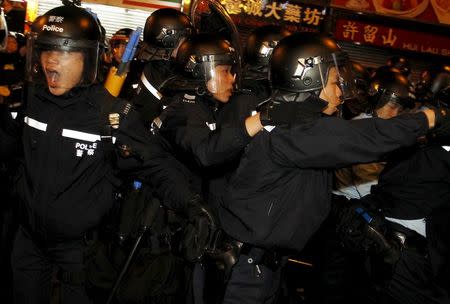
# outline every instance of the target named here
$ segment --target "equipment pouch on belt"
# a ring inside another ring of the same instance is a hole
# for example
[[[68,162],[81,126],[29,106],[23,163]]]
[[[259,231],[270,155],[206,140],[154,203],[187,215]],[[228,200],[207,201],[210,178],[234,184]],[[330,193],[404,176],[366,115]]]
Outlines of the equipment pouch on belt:
[[[182,259],[171,252],[171,233],[165,222],[165,208],[153,208],[148,206],[159,206],[159,202],[151,201],[156,199],[152,197],[151,189],[144,187],[132,190],[121,204],[119,213],[114,215],[113,228],[104,238],[92,242],[85,253],[86,287],[90,290],[94,300],[105,303],[126,263],[130,259],[131,263],[125,267],[126,271],[117,288],[114,292],[115,303],[177,303],[176,295],[182,294],[181,290],[184,286],[184,271]],[[145,218],[151,218],[151,223],[145,223]],[[142,229],[147,229],[144,234]],[[148,210],[155,214],[149,214]]]

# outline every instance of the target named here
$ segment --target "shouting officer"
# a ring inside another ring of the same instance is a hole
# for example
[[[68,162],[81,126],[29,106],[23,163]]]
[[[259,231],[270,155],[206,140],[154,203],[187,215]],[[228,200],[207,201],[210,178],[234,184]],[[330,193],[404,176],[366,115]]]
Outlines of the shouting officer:
[[[241,254],[232,271],[224,297],[224,303],[271,303],[275,302],[280,274],[279,249],[301,250],[307,241],[318,228],[327,215],[330,207],[333,168],[360,162],[373,161],[388,152],[402,146],[411,145],[434,124],[435,115],[433,111],[386,120],[372,119],[348,121],[333,117],[320,117],[333,114],[342,101],[351,97],[351,82],[347,57],[333,39],[309,33],[297,33],[282,39],[275,48],[271,60],[269,76],[275,92],[267,107],[269,109],[277,103],[298,103],[304,105],[301,121],[290,126],[271,126],[270,115],[266,116],[263,108],[260,113],[265,126],[248,145],[237,169],[230,178],[218,212],[223,229],[234,238],[244,243],[241,247]]]
[[[176,60],[179,66],[181,77],[170,84],[172,88],[178,88],[182,91],[172,97],[168,107],[164,110],[159,118],[161,123],[160,131],[172,144],[178,158],[190,168],[202,191],[207,197],[210,205],[215,212],[215,203],[220,196],[224,189],[225,175],[237,166],[240,155],[253,136],[261,130],[262,126],[258,114],[251,116],[251,112],[256,108],[257,100],[253,95],[245,94],[235,94],[234,90],[236,78],[237,58],[236,54],[230,43],[221,37],[210,34],[199,34],[191,37],[180,46]],[[193,246],[187,243],[185,252],[189,260],[198,261],[203,255],[205,244],[200,244]],[[201,240],[202,236],[195,236],[192,240]]]
[[[99,45],[102,41],[99,25],[89,12],[72,4],[51,9],[33,23],[29,44],[31,48],[27,71],[32,84],[22,125],[15,125],[14,121],[2,119],[1,138],[2,146],[1,157],[6,157],[18,147],[21,139],[24,156],[18,179],[18,190],[21,202],[21,225],[16,236],[12,257],[15,303],[48,303],[51,292],[51,277],[54,272],[61,281],[61,299],[63,303],[89,303],[81,280],[83,268],[82,258],[85,238],[89,231],[96,228],[102,218],[112,206],[114,189],[118,181],[116,173],[119,171],[151,183],[164,201],[172,208],[182,208],[192,195],[188,187],[183,188],[185,181],[174,161],[162,148],[157,138],[146,131],[137,113],[130,104],[113,97],[100,85],[94,84],[99,54]],[[6,110],[2,107],[2,117],[7,118]]]

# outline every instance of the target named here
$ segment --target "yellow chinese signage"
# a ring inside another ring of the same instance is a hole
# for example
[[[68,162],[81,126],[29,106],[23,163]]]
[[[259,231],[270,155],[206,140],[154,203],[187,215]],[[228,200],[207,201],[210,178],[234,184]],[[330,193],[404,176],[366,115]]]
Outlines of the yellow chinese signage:
[[[319,27],[326,14],[325,8],[316,6],[292,2],[284,2],[261,0],[221,0],[221,3],[226,9],[231,16],[235,15],[251,17],[255,17],[269,23],[279,22],[306,26]]]

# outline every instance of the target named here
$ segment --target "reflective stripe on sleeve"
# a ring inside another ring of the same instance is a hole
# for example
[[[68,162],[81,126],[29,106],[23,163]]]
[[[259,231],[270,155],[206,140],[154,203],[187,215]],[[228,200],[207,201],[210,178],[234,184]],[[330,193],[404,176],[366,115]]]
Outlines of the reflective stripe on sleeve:
[[[99,135],[90,133],[82,132],[74,130],[67,129],[63,129],[62,132],[62,136],[64,137],[81,140],[92,142],[99,141],[101,141],[101,136]],[[116,137],[112,137],[112,143],[114,144],[116,141]]]
[[[62,132],[62,136],[65,137],[81,140],[93,142],[98,141],[102,140],[101,139],[100,135],[82,132],[68,129],[63,129]]]
[[[40,122],[34,119],[27,116],[25,117],[24,118],[24,122],[29,126],[39,130],[45,132],[47,128],[47,124],[42,122]]]

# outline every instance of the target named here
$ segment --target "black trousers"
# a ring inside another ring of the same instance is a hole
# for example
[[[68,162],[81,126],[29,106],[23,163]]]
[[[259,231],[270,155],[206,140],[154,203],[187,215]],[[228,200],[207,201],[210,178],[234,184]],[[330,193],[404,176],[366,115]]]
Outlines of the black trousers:
[[[20,227],[15,239],[11,260],[13,272],[14,299],[16,304],[34,304],[49,303],[52,291],[52,275],[56,270],[60,270],[64,272],[70,272],[79,273],[83,271],[83,250],[84,248],[82,240],[50,244],[44,246],[35,242],[24,228]],[[91,303],[86,293],[84,285],[67,283],[61,282],[60,295],[61,303],[66,304],[80,304]]]
[[[271,304],[276,302],[278,292],[280,285],[281,267],[277,267],[276,269],[270,268],[262,264],[258,264],[258,260],[261,258],[261,253],[252,249],[248,254],[241,254],[238,261],[233,267],[230,277],[225,290],[223,304]]]
[[[450,304],[450,299],[446,290],[440,285],[446,282],[438,282],[433,274],[430,261],[428,254],[405,248],[402,252],[400,259],[395,265],[392,276],[385,286],[382,291],[382,299],[380,302],[384,304],[390,303],[415,304],[428,304],[433,303],[446,304]]]

